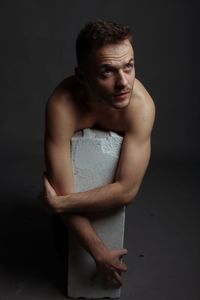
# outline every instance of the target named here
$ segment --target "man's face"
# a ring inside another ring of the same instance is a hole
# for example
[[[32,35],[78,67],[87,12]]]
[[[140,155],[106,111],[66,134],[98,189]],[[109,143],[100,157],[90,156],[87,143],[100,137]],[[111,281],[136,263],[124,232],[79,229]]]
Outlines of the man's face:
[[[118,109],[126,107],[129,103],[131,98],[135,76],[134,59],[134,55],[132,46],[129,40],[125,40],[117,44],[112,44],[106,45],[93,51],[89,59],[89,63],[86,77],[85,84],[91,103],[95,106],[101,108],[114,108]]]

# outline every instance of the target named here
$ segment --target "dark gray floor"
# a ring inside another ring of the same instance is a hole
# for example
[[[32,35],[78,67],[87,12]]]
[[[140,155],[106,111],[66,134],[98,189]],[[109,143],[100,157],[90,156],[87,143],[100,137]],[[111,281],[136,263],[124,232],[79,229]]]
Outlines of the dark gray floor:
[[[129,269],[125,275],[121,299],[148,300],[200,300],[199,277],[200,273],[199,252],[200,221],[199,186],[199,164],[182,162],[152,162],[147,173],[142,187],[135,202],[127,210],[126,221],[125,244],[129,251],[126,261]],[[52,236],[51,218],[42,208],[37,198],[41,185],[41,175],[43,168],[42,158],[35,156],[24,158],[1,159],[1,199],[0,222],[0,300],[36,299],[49,300],[54,299],[58,300],[66,299],[63,290],[66,278],[63,263],[56,252]]]

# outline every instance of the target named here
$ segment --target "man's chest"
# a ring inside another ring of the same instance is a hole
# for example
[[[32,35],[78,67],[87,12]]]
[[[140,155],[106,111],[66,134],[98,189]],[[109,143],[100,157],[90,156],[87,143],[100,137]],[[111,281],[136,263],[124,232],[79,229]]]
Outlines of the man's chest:
[[[93,128],[101,130],[109,131],[113,131],[123,136],[126,130],[126,128],[125,123],[126,123],[122,114],[118,114],[112,115],[111,114],[107,115],[100,115],[97,117],[91,114],[89,115],[90,114],[86,115],[82,115],[82,116],[78,118],[76,129],[76,131],[86,128]]]

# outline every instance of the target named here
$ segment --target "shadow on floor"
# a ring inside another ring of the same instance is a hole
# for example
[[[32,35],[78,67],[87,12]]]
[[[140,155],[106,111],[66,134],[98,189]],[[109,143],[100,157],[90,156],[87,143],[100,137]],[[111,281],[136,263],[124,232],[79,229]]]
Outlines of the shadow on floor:
[[[0,249],[0,267],[1,265],[0,277],[3,281],[7,281],[11,282],[16,280],[19,282],[25,280],[36,284],[43,285],[50,284],[55,286],[62,294],[66,295],[67,271],[67,232],[62,224],[54,216],[46,214],[43,208],[37,203],[28,202],[28,199],[23,199],[19,194],[14,197],[4,198],[4,202],[1,202],[0,225],[1,230],[0,235],[1,246]]]

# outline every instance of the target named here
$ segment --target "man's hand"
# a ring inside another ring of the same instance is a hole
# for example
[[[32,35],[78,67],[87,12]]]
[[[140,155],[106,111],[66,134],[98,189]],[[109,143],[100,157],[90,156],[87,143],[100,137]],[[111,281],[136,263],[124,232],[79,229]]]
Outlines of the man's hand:
[[[119,288],[122,284],[122,275],[121,277],[122,272],[126,272],[127,271],[127,267],[125,263],[121,260],[123,256],[127,254],[128,253],[127,249],[122,249],[118,250],[107,250],[106,253],[102,253],[102,257],[96,260],[96,265],[97,269],[94,275],[92,276],[91,281],[93,283],[95,279],[99,276],[103,277],[106,281],[107,286],[112,285],[117,285]]]
[[[40,195],[40,197],[44,205],[47,209],[49,211],[54,213],[58,213],[59,211],[59,196],[57,196],[56,192],[52,186],[49,182],[45,174],[44,173],[43,180],[43,191]]]

